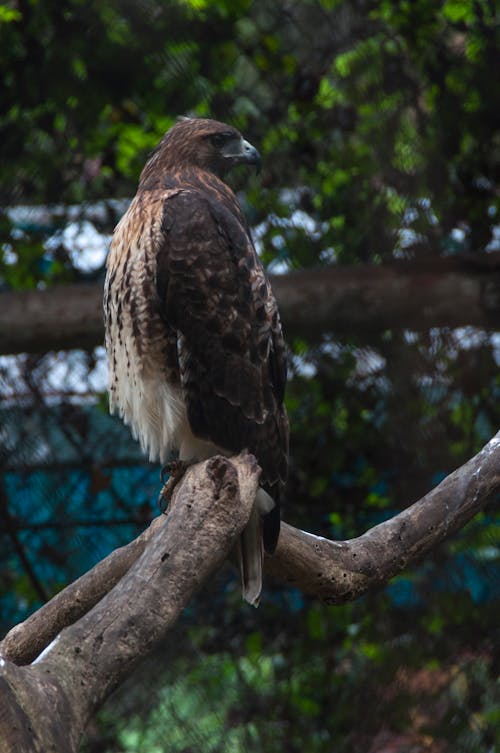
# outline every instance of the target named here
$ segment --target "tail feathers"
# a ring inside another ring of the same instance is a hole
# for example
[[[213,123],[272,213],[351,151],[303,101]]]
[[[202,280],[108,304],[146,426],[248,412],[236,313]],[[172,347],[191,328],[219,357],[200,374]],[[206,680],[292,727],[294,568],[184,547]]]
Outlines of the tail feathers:
[[[237,555],[241,578],[243,599],[253,606],[258,607],[262,588],[263,558],[264,554],[261,517],[255,505],[248,523],[241,535],[240,540],[237,546]]]
[[[276,548],[280,530],[279,488],[277,485],[273,490],[273,497],[266,491],[262,487],[257,491],[255,504],[263,519],[263,542],[265,551],[270,554],[273,554]]]

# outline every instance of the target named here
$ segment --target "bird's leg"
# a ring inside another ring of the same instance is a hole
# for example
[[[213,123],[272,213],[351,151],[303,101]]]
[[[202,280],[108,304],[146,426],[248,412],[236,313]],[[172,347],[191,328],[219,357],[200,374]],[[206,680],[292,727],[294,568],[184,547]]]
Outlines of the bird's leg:
[[[177,485],[181,480],[189,466],[195,461],[184,461],[179,459],[175,459],[162,468],[160,474],[160,478],[163,485],[159,495],[158,502],[161,513],[167,514],[167,509],[171,501],[174,490]],[[168,479],[165,481],[165,475],[168,475]]]

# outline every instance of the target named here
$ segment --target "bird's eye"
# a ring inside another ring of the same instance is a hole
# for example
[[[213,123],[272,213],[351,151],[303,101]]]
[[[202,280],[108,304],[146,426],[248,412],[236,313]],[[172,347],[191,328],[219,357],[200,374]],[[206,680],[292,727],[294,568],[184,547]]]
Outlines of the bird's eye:
[[[219,148],[223,146],[229,139],[233,134],[219,133],[211,135],[210,139],[211,143],[214,147]]]

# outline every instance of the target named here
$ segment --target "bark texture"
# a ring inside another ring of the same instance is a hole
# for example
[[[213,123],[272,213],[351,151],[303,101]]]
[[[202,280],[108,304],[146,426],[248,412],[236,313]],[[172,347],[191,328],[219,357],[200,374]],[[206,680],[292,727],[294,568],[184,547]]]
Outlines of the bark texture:
[[[266,559],[266,572],[330,604],[337,604],[356,599],[368,591],[381,586],[409,565],[418,562],[424,555],[462,527],[476,514],[497,497],[500,489],[500,431],[479,453],[447,477],[424,497],[392,518],[372,528],[357,538],[345,541],[330,541],[284,524],[275,555]]]
[[[38,753],[49,751],[60,753],[76,753],[87,720],[110,692],[128,675],[135,664],[156,646],[174,624],[194,593],[227,556],[234,542],[248,521],[257,488],[260,471],[253,456],[244,454],[230,460],[218,456],[189,469],[183,482],[176,491],[169,514],[161,518],[143,551],[115,586],[77,622],[65,628],[31,665],[22,668],[9,661],[2,648],[0,675],[2,699],[8,706],[8,713],[0,713],[0,753]]]
[[[266,557],[265,572],[329,603],[342,603],[357,598],[369,590],[379,587],[410,564],[419,560],[430,550],[459,529],[497,496],[500,490],[500,431],[478,454],[451,474],[424,497],[392,518],[374,527],[355,539],[344,541],[331,541],[300,530],[283,522],[277,550],[274,555]],[[130,544],[115,551],[76,581],[58,594],[36,613],[10,631],[0,644],[0,655],[18,665],[28,664],[67,626],[72,624],[92,609],[96,603],[115,587],[149,547],[166,525],[164,515],[154,520],[148,529]],[[187,504],[212,510],[210,495],[214,493],[205,476],[200,476],[195,485],[188,474],[178,491]],[[237,499],[246,499],[254,487],[241,486],[245,477],[239,469],[239,486],[231,489]],[[178,543],[182,548],[190,540],[183,528]],[[250,456],[239,456],[231,462],[245,464]],[[197,468],[203,469],[207,464],[200,464]]]
[[[0,653],[16,664],[21,665],[31,663],[63,628],[74,623],[90,610],[104,596],[116,585],[143,552],[146,544],[165,520],[162,516],[155,519],[143,533],[127,545],[115,550],[81,577],[69,585],[24,621],[11,629],[0,645]]]

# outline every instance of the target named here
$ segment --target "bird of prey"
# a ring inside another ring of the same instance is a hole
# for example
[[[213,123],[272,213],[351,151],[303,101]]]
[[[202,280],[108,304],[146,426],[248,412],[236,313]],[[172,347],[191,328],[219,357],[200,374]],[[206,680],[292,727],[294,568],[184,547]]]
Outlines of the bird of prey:
[[[262,470],[261,484],[248,525],[237,548],[242,580],[243,598],[257,606],[261,592],[263,551],[274,552],[280,528],[279,500],[288,470],[288,422],[283,402],[286,378],[285,346],[276,302],[253,244],[244,216],[234,193],[223,179],[233,166],[259,164],[259,153],[234,127],[209,119],[188,118],[180,120],[166,133],[141,172],[137,194],[115,230],[107,262],[104,302],[111,413],[118,412],[151,459],[165,463],[173,450],[177,450],[181,461],[194,462],[219,454],[229,456],[246,449],[255,455]]]

